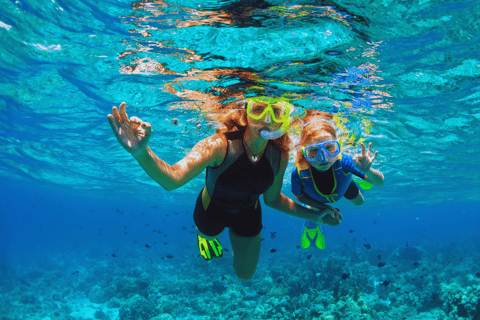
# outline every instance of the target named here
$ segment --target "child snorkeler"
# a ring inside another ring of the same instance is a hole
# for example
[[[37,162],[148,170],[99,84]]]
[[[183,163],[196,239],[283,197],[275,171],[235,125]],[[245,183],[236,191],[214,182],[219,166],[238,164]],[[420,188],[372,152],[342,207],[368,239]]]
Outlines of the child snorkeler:
[[[332,208],[325,203],[333,203],[344,197],[357,206],[363,204],[364,198],[357,185],[353,180],[352,174],[376,186],[381,186],[384,182],[384,177],[382,173],[370,167],[377,156],[378,150],[372,155],[372,144],[370,143],[367,151],[365,146],[362,142],[362,152],[353,157],[341,152],[341,147],[337,137],[337,131],[331,114],[324,112],[318,112],[314,114],[310,113],[305,116],[299,144],[301,150],[297,152],[297,156],[294,169],[291,177],[292,191],[298,201],[308,206],[324,210],[328,207],[335,211],[338,219],[344,219],[338,209]],[[318,224],[310,221],[305,221],[301,238],[301,246],[306,249],[313,241],[319,249],[325,249],[325,241],[322,230]]]

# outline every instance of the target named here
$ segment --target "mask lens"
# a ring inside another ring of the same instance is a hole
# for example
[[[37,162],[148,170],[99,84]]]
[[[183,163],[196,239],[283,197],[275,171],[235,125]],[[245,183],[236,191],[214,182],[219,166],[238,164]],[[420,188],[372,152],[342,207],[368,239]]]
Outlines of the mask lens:
[[[274,113],[274,118],[278,121],[284,120],[286,118],[287,114],[287,108],[284,107],[279,105],[274,104],[273,106],[272,104],[273,115]]]
[[[338,152],[339,148],[339,144],[337,143],[332,142],[330,143],[326,143],[324,146],[324,147],[332,156],[336,154]]]
[[[268,106],[269,105],[265,103],[261,103],[255,102],[251,104],[250,111],[251,116],[256,117],[258,117],[262,115],[262,114]]]
[[[320,151],[320,148],[317,146],[312,146],[307,148],[306,147],[305,153],[307,160],[311,161],[315,161],[316,160],[318,155]]]

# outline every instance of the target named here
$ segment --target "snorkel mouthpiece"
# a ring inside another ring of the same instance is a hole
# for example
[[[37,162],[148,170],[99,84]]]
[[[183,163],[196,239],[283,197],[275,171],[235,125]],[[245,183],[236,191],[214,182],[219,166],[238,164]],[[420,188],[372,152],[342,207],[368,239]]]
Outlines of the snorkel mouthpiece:
[[[273,131],[271,131],[264,129],[260,131],[260,137],[266,140],[274,140],[279,138],[285,134],[286,133],[282,130],[280,129]]]
[[[291,122],[290,118],[288,121],[283,124],[280,128],[274,131],[271,131],[267,129],[264,129],[260,130],[260,135],[262,139],[269,140],[273,140],[277,139],[281,137],[285,134],[289,127]]]

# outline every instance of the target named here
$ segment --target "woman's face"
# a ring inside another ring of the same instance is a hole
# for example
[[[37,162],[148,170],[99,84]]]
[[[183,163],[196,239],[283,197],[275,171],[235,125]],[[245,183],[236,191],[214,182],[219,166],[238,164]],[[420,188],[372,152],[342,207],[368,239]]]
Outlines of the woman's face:
[[[320,171],[326,171],[337,161],[339,156],[335,156],[337,157],[329,158],[329,160],[325,163],[321,162],[319,158],[316,162],[309,162],[311,166]],[[335,138],[331,135],[326,133],[317,139],[317,140],[313,141],[311,145],[316,144],[318,144],[326,141],[335,140]]]

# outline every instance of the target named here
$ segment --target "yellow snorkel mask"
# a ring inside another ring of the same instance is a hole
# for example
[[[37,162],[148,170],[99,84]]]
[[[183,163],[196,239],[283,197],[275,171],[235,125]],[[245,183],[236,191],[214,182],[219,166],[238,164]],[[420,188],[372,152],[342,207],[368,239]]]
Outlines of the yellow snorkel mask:
[[[272,131],[266,129],[260,130],[260,135],[263,139],[270,140],[278,139],[286,133],[290,125],[292,120],[290,116],[292,113],[295,107],[281,98],[258,97],[254,98],[250,98],[246,99],[247,104],[246,109],[248,115],[255,120],[259,120],[266,116],[265,123],[271,123],[272,120],[277,123],[282,123],[282,126],[278,130]]]

